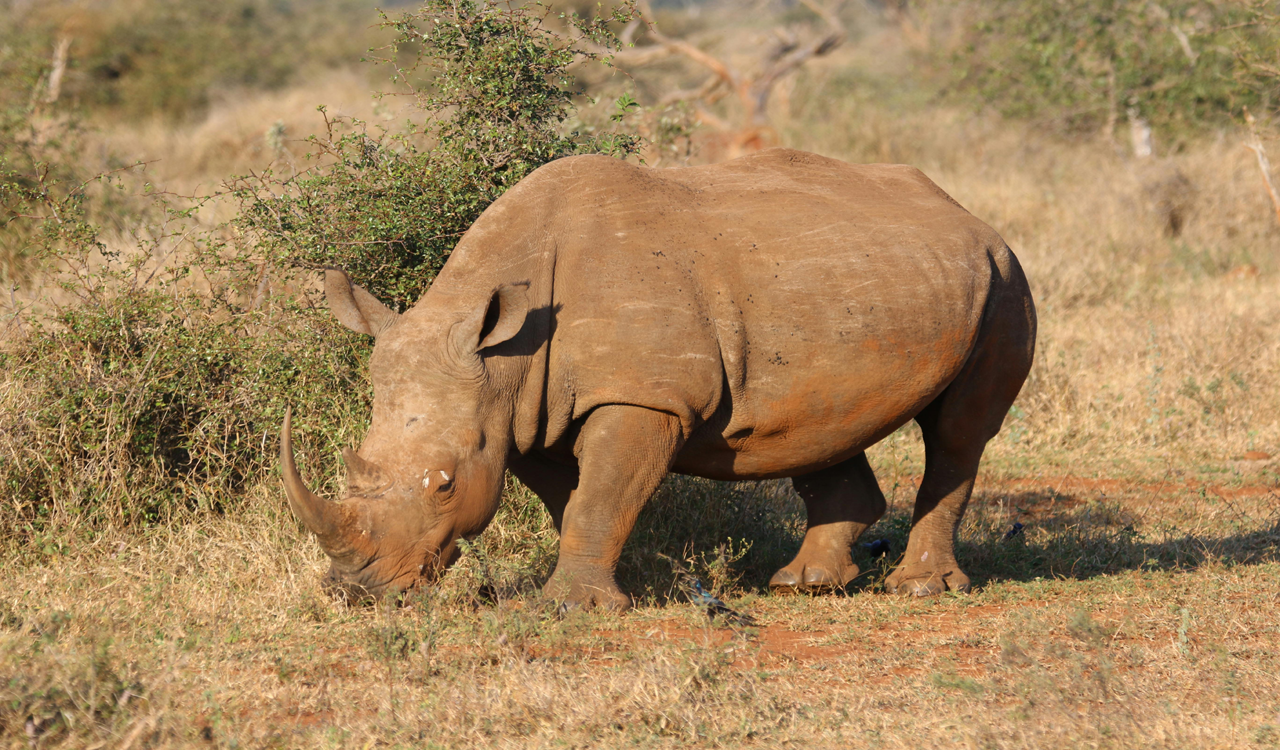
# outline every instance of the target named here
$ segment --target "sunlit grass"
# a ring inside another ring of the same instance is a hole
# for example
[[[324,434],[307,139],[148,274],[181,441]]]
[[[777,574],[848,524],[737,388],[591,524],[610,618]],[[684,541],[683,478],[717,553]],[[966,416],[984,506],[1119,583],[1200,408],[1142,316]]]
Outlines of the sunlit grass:
[[[1229,516],[1193,491],[1165,493],[1155,509],[1140,487],[1102,499],[991,489],[978,496],[961,535],[960,553],[979,587],[973,595],[917,600],[886,595],[874,585],[885,569],[863,554],[865,574],[846,595],[770,598],[749,577],[724,592],[731,605],[750,612],[761,626],[744,630],[715,626],[680,596],[648,601],[624,616],[589,611],[561,619],[535,596],[542,552],[509,542],[529,519],[508,515],[482,538],[478,552],[434,590],[400,607],[349,608],[324,599],[317,586],[326,561],[268,492],[257,511],[101,539],[54,555],[10,552],[0,590],[0,725],[21,747],[30,726],[42,747],[83,747],[96,742],[166,747],[211,741],[221,746],[540,746],[623,744],[666,747],[793,743],[816,746],[878,742],[885,747],[936,745],[1211,747],[1266,747],[1280,710],[1275,611],[1280,581],[1280,535],[1273,498],[1238,497]],[[907,524],[898,511],[870,531],[901,548]],[[674,589],[674,575],[650,569],[650,586]],[[779,529],[754,543],[784,544],[793,538]],[[496,580],[499,596],[480,599],[476,590]],[[1004,538],[1014,517],[1025,523],[1022,535]],[[1189,528],[1174,517],[1206,519]]]

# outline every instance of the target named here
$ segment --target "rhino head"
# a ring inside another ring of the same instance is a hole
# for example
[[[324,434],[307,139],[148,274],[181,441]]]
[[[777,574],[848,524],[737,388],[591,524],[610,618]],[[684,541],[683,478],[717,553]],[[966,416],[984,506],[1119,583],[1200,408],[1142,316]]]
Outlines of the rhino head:
[[[472,310],[427,321],[427,314],[406,313],[407,322],[338,271],[326,272],[326,296],[333,314],[350,329],[377,337],[370,367],[375,396],[372,424],[360,451],[343,449],[348,488],[341,501],[329,501],[308,490],[294,462],[291,437],[291,415],[287,411],[280,444],[280,459],[286,494],[294,514],[315,536],[332,561],[325,585],[333,594],[355,602],[403,592],[436,578],[459,556],[458,541],[479,535],[495,514],[503,486],[506,457],[510,444],[514,395],[496,382],[481,352],[513,338],[522,328],[529,309],[524,285],[501,285]]]

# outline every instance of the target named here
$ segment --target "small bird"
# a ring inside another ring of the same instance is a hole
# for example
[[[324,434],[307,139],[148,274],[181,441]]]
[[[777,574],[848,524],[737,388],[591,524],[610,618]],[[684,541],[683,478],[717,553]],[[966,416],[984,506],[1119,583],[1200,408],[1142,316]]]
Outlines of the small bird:
[[[873,558],[878,558],[890,554],[892,548],[888,539],[878,539],[871,542],[865,543],[861,545]]]
[[[1010,540],[1021,533],[1025,526],[1019,522],[1015,522],[1011,528],[1006,532],[1003,538],[1006,541]]]
[[[716,615],[720,615],[731,622],[740,626],[747,627],[756,626],[756,621],[748,615],[735,611],[705,589],[698,578],[692,578],[690,584],[692,591],[689,595],[690,601],[696,605],[706,607],[707,616],[714,621]]]

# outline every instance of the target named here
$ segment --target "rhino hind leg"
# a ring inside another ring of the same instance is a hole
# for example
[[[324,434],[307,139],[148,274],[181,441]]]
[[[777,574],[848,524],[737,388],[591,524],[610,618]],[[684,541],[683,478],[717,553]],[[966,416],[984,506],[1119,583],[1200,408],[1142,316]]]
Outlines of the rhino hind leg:
[[[820,592],[843,587],[859,574],[859,569],[851,559],[851,547],[864,531],[878,520],[885,511],[886,502],[864,452],[821,471],[793,478],[793,485],[806,504],[807,528],[801,548],[791,563],[774,574],[770,581],[770,588],[776,593],[789,593],[801,591]]]
[[[955,535],[971,494],[982,450],[962,451],[934,446],[926,434],[926,469],[917,496],[911,531],[903,560],[886,580],[886,587],[890,592],[918,596],[931,596],[950,590],[964,592],[970,591],[970,579],[960,567],[955,557],[954,546]]]
[[[915,504],[909,541],[901,564],[885,581],[889,592],[920,596],[938,595],[948,590],[967,592],[972,584],[954,557],[955,538],[973,488],[982,454],[988,441],[997,434],[1032,365],[1036,324],[1034,308],[1021,270],[1013,260],[1004,284],[989,301],[976,347],[961,372],[944,391],[915,418],[922,431],[925,448],[925,470]]]
[[[579,479],[564,508],[558,561],[554,573],[544,586],[543,594],[569,608],[588,608],[597,605],[613,609],[625,609],[631,606],[631,599],[618,588],[613,574],[623,547],[643,506],[657,489],[684,440],[679,420],[671,414],[633,406],[609,405],[595,408],[584,423],[575,446],[579,467]]]

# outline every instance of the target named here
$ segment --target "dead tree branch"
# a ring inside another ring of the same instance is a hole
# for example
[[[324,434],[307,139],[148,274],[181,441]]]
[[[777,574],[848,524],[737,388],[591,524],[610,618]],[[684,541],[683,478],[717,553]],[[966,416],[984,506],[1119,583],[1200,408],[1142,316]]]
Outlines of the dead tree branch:
[[[1263,144],[1257,132],[1255,119],[1246,107],[1244,111],[1246,121],[1249,127],[1250,137],[1244,145],[1254,152],[1268,193],[1277,217],[1277,221],[1280,222],[1280,199],[1271,178],[1271,166]]]
[[[45,102],[51,104],[57,102],[60,96],[62,81],[66,68],[68,56],[68,52],[72,42],[72,37],[63,35],[59,38],[55,46],[51,64],[51,70],[48,80]]]
[[[769,98],[779,82],[812,59],[828,54],[845,42],[847,32],[838,15],[843,0],[824,6],[816,0],[799,0],[802,4],[826,23],[826,32],[805,44],[800,44],[793,35],[778,33],[780,45],[767,57],[760,72],[750,75],[744,74],[725,61],[687,41],[668,36],[659,29],[647,1],[640,4],[649,35],[657,44],[625,51],[615,56],[615,62],[622,66],[639,66],[668,55],[678,55],[707,69],[712,75],[696,88],[671,92],[662,98],[663,105],[684,101],[693,103],[700,122],[722,132],[735,133],[732,151],[750,150],[773,138],[768,113]],[[742,106],[742,121],[736,128],[707,109],[727,93],[734,95]]]
[[[811,58],[823,56],[842,44],[847,36],[847,32],[835,12],[820,5],[814,0],[801,0],[802,4],[824,20],[830,26],[828,33],[807,45],[793,50],[779,59],[752,82],[749,91],[753,104],[752,124],[759,126],[767,125],[767,109],[768,99],[776,82],[801,66]],[[841,3],[837,2],[835,6],[837,11]]]

